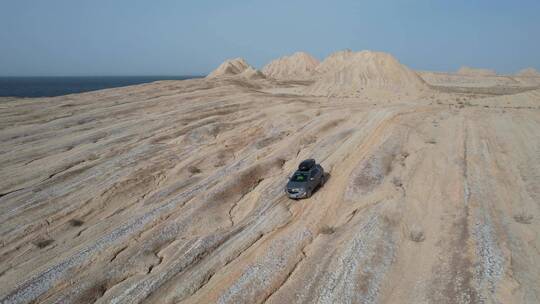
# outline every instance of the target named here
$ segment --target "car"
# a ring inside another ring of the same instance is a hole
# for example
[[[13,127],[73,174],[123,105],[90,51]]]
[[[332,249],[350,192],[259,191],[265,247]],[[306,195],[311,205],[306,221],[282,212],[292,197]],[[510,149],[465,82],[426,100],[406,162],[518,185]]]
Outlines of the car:
[[[323,167],[313,159],[308,159],[301,162],[294,174],[290,176],[285,188],[285,192],[289,198],[294,199],[309,198],[318,187],[322,187],[325,182],[325,173]]]

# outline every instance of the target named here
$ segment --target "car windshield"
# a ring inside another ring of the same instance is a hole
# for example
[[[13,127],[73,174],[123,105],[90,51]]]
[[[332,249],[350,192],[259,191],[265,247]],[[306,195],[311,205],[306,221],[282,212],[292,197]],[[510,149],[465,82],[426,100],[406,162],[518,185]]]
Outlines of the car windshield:
[[[292,176],[291,181],[296,182],[303,182],[307,180],[308,178],[308,174],[304,172],[297,172]]]

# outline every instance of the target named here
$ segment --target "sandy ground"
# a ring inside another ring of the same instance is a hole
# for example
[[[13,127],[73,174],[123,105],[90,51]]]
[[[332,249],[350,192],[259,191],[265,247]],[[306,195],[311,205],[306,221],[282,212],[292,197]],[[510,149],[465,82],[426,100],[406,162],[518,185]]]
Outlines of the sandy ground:
[[[288,86],[265,80],[201,79],[162,82],[54,98],[7,100],[0,102],[0,293],[0,303],[364,303],[539,303],[540,295],[540,90],[530,90],[512,95],[440,92],[419,98],[380,101],[371,99],[312,97],[286,93],[302,85]],[[331,174],[327,184],[309,199],[297,201],[287,199],[283,191],[287,177],[302,159],[314,157]]]
[[[504,75],[488,75],[480,77],[473,75],[462,75],[454,73],[428,72],[418,72],[422,78],[429,83],[436,86],[464,87],[469,88],[490,88],[492,92],[498,88],[505,88],[507,89],[523,87],[530,89],[540,86],[540,77],[532,76]]]

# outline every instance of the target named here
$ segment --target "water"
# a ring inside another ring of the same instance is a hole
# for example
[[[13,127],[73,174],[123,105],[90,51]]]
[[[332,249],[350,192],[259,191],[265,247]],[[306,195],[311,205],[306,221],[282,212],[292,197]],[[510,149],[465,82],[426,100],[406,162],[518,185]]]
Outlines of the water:
[[[196,76],[102,76],[98,77],[0,77],[0,97],[50,97],[98,90],[132,85],[146,83],[161,80],[183,80],[193,78],[199,78]]]

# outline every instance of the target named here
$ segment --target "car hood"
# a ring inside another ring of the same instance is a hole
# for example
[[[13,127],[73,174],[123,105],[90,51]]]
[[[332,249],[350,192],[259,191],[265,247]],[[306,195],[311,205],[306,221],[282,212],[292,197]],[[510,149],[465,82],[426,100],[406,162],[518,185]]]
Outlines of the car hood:
[[[307,183],[305,182],[297,182],[289,181],[287,184],[287,188],[290,189],[297,188],[302,189],[306,187]]]

